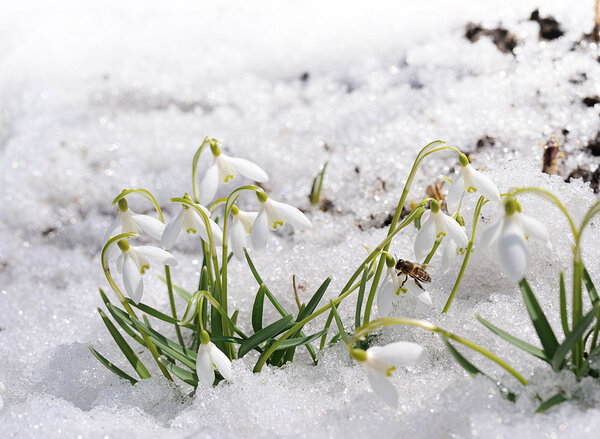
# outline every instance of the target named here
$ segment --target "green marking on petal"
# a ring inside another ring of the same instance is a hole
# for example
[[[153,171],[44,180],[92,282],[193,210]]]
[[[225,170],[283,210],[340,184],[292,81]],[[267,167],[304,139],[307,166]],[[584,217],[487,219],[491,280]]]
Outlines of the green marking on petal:
[[[280,227],[284,225],[284,222],[280,221],[276,221],[273,225],[273,230],[277,230]]]
[[[196,232],[196,230],[192,228],[190,228],[186,230],[186,233],[191,233],[195,234]]]
[[[405,287],[401,287],[403,288],[400,288],[396,294],[399,295],[400,292],[404,293],[405,295],[408,291],[409,290]]]
[[[232,180],[233,180],[234,176],[232,175],[227,175],[224,180],[225,183],[227,183]]]
[[[150,266],[146,264],[145,264],[141,266],[140,271],[141,274],[145,274],[145,271],[150,268]]]
[[[386,376],[390,377],[391,376],[391,372],[392,372],[397,369],[396,368],[395,366],[392,366],[386,370]]]
[[[446,234],[445,232],[441,232],[436,235],[436,239],[439,239],[445,236]]]
[[[467,189],[468,194],[469,193],[473,193],[478,191],[477,190],[475,187],[471,186]]]

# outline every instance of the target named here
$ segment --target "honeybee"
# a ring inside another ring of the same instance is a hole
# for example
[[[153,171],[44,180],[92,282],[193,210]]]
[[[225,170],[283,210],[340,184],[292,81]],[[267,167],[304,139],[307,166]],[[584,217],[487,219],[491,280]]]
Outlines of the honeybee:
[[[400,288],[402,288],[410,276],[418,287],[425,291],[423,287],[420,282],[427,283],[431,282],[431,278],[429,274],[425,271],[423,264],[414,263],[403,259],[398,259],[395,268],[398,276],[404,275],[406,277],[402,283]]]

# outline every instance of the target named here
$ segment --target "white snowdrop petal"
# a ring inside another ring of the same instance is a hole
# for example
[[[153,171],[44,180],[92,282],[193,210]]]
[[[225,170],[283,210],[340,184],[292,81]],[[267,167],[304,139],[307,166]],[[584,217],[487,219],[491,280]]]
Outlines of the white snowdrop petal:
[[[307,217],[297,208],[288,204],[274,201],[271,200],[271,204],[276,211],[283,220],[291,225],[295,228],[299,230],[303,230],[312,228],[311,224]]]
[[[140,302],[143,292],[143,283],[142,276],[136,264],[131,257],[125,256],[123,266],[123,278],[125,289],[130,298],[136,303]]]
[[[248,160],[240,158],[230,157],[225,158],[234,169],[236,171],[242,175],[257,182],[264,182],[268,181],[268,175],[264,170],[254,163]]]
[[[213,200],[218,188],[219,182],[219,170],[216,162],[208,168],[206,173],[200,184],[199,189],[199,199],[200,203],[204,204],[208,204]]]
[[[243,250],[244,247],[248,247],[248,236],[245,230],[243,225],[238,221],[234,220],[231,227],[230,232],[230,240],[233,252],[235,257],[240,261],[244,260],[245,256]]]
[[[471,178],[474,185],[479,195],[483,196],[487,199],[494,202],[500,202],[501,198],[500,193],[496,185],[490,177],[484,173],[477,170],[473,168],[471,172]]]
[[[394,284],[389,276],[386,277],[378,293],[377,300],[377,304],[378,312],[381,317],[386,317],[392,312],[393,306],[392,307],[393,302]]]
[[[139,229],[137,225],[133,219],[131,210],[127,210],[123,212],[120,211],[119,213],[121,221],[122,233],[138,233]]]
[[[430,252],[433,247],[436,237],[436,230],[435,223],[429,214],[425,220],[421,222],[421,229],[417,233],[414,244],[414,250],[416,257],[420,260],[424,258]],[[422,218],[428,213],[430,212],[425,212]]]
[[[123,270],[124,262],[124,257],[122,253],[117,257],[116,262],[117,271],[122,274]]]
[[[262,207],[252,227],[251,234],[251,241],[253,249],[259,250],[264,248],[267,246],[268,238],[268,220],[266,212]]]
[[[507,218],[500,238],[499,247],[500,260],[506,273],[514,282],[518,282],[524,278],[527,269],[529,256],[525,237],[522,229],[513,215]]]
[[[422,346],[416,343],[400,341],[377,347],[380,349],[375,349],[371,348],[367,350],[367,357],[386,364],[397,367],[402,366],[414,366],[420,364],[427,356],[427,350]]]
[[[524,231],[527,236],[544,242],[548,242],[550,238],[549,233],[545,225],[536,219],[528,215],[522,214],[518,214]]]
[[[367,373],[367,377],[372,389],[377,395],[383,399],[385,403],[392,407],[396,406],[398,402],[398,395],[396,390],[392,382],[387,377],[376,371],[368,368]]]
[[[226,381],[231,381],[233,377],[232,372],[232,363],[224,353],[215,345],[211,342],[208,343],[209,347],[211,359],[213,364],[223,377]]]
[[[198,381],[206,386],[211,386],[213,383],[215,378],[214,369],[208,345],[201,344],[198,351],[196,362],[196,372],[198,377]]]
[[[450,240],[447,244],[442,257],[442,262],[441,271],[446,274],[451,268],[458,257],[458,252],[457,254],[458,247],[455,241]]]
[[[138,246],[134,249],[137,253],[145,257],[150,261],[157,264],[162,265],[166,265],[173,266],[177,265],[177,260],[172,254],[167,251],[157,247],[153,246]]]
[[[504,219],[500,219],[485,229],[481,235],[479,241],[481,248],[482,248],[489,252],[496,243],[502,231]]]
[[[240,210],[238,214],[235,217],[243,226],[248,235],[251,231],[253,222],[254,222],[258,214],[258,212],[248,212],[242,211]]]
[[[450,186],[446,200],[448,211],[452,213],[456,212],[458,208],[463,195],[464,187],[464,178],[462,174],[458,175]]]
[[[161,246],[166,249],[170,249],[174,244],[180,234],[183,225],[184,209],[182,208],[177,215],[168,222],[164,229],[163,234],[161,238]]]
[[[147,215],[133,214],[132,217],[133,220],[140,229],[155,239],[160,240],[165,229],[165,225],[160,221]]]
[[[423,303],[430,306],[432,305],[432,300],[430,295],[429,292],[425,291],[422,291],[421,293],[417,295],[417,299]]]
[[[120,215],[118,215],[108,228],[105,234],[103,242],[105,243],[113,236],[120,234],[121,226],[121,222]]]
[[[459,248],[466,248],[468,243],[468,239],[465,231],[463,227],[455,220],[449,216],[442,213],[442,216],[446,230],[447,236],[454,241],[455,241]]]

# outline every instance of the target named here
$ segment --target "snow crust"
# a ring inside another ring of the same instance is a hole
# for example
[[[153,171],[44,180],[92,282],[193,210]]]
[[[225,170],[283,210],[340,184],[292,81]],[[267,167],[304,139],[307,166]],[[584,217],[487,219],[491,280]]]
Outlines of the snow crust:
[[[253,254],[258,270],[286,308],[295,307],[290,277],[295,273],[307,298],[329,274],[334,278],[327,294],[333,298],[365,255],[363,245],[376,246],[387,230],[376,225],[393,212],[414,157],[423,145],[438,138],[473,154],[473,165],[484,168],[504,192],[513,186],[536,185],[553,191],[579,220],[597,197],[585,182],[540,173],[543,145],[553,133],[561,139],[566,157],[563,172],[578,165],[597,166],[599,159],[582,150],[598,131],[598,109],[582,105],[582,97],[599,94],[600,66],[597,46],[573,43],[592,28],[592,0],[575,5],[556,0],[543,2],[542,15],[553,14],[566,34],[554,41],[538,41],[538,24],[527,19],[537,2],[522,0],[493,5],[479,1],[399,3],[396,7],[384,2],[251,2],[150,4],[140,1],[99,3],[93,6],[73,2],[12,4],[0,18],[0,376],[6,387],[0,418],[3,438],[126,437],[220,438],[255,437],[581,438],[600,428],[599,383],[561,375],[559,387],[580,397],[539,416],[534,394],[553,396],[557,379],[547,368],[494,336],[471,317],[474,312],[532,343],[538,343],[516,286],[507,280],[496,263],[475,252],[450,314],[440,315],[458,268],[445,275],[433,272],[431,308],[408,296],[396,300],[394,315],[423,318],[469,338],[504,357],[533,383],[526,389],[480,358],[469,356],[521,395],[514,405],[502,397],[493,382],[468,377],[433,334],[406,328],[387,329],[378,336],[381,344],[401,339],[425,344],[430,359],[420,367],[397,371],[392,378],[400,393],[400,405],[392,410],[370,391],[363,369],[351,361],[342,343],[324,351],[315,367],[300,350],[297,361],[283,368],[251,373],[253,356],[234,362],[234,383],[199,389],[195,398],[157,376],[133,387],[115,377],[93,358],[86,347],[89,343],[118,365],[128,368],[97,314],[98,286],[107,287],[98,261],[103,235],[116,213],[109,203],[122,188],[140,186],[151,190],[170,216],[177,211],[167,200],[191,190],[191,158],[206,134],[222,140],[225,152],[256,161],[270,174],[270,196],[307,210],[314,229],[295,233],[287,228],[274,236],[267,251]],[[552,236],[553,252],[533,242],[529,281],[558,331],[558,270],[569,272],[569,228],[557,211],[542,200],[523,197],[523,210],[546,223]],[[234,261],[230,266],[230,306],[240,309],[239,321],[247,323],[256,286],[246,267]],[[471,44],[463,35],[469,20],[494,28],[500,22],[519,38],[515,56],[500,52],[487,37]],[[192,289],[199,271],[198,241],[182,239],[173,250],[181,262],[173,271],[174,281]],[[454,155],[445,154],[425,163],[409,197],[418,201],[432,179],[456,166]],[[324,194],[335,206],[329,211],[311,210],[307,197],[313,175],[329,159]],[[600,283],[598,224],[595,220],[585,236],[584,260],[593,279]],[[144,301],[165,310],[169,302],[161,281],[147,276]],[[412,260],[413,227],[394,241],[390,251]],[[354,306],[350,299],[339,311],[350,328]],[[476,148],[477,140],[487,135],[496,139],[493,147]],[[150,212],[148,204],[129,198],[135,212]],[[486,206],[483,221],[489,223],[497,213]],[[475,199],[471,199],[464,215],[469,225]],[[242,207],[253,207],[254,196],[241,200]],[[320,321],[308,327],[319,331]]]

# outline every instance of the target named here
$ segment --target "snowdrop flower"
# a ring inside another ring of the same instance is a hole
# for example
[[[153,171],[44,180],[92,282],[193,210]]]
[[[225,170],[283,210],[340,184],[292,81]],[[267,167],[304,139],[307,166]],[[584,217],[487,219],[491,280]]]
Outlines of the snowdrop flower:
[[[210,146],[214,159],[214,163],[210,166],[200,184],[200,193],[199,195],[201,204],[207,204],[212,201],[216,193],[220,183],[227,183],[234,179],[236,172],[255,181],[260,182],[264,182],[268,181],[268,176],[264,170],[254,163],[245,159],[227,156],[221,152],[217,141],[211,139]]]
[[[551,248],[548,231],[542,223],[530,216],[521,213],[521,205],[513,197],[504,203],[505,215],[499,220],[486,229],[481,236],[481,245],[488,249],[497,248],[501,264],[509,278],[515,282],[520,282],[524,277],[527,270],[529,255],[527,244],[527,239],[531,237],[546,243],[547,247]]]
[[[459,160],[461,167],[460,175],[455,178],[449,189],[447,199],[448,212],[455,212],[458,208],[464,191],[465,192],[477,192],[485,198],[491,201],[500,202],[500,194],[498,189],[494,182],[485,174],[477,170],[470,165],[467,157],[462,152],[459,156]]]
[[[398,394],[393,384],[389,382],[388,378],[397,367],[404,366],[414,366],[420,364],[427,357],[427,352],[424,347],[416,343],[400,341],[382,346],[369,347],[366,351],[362,349],[353,349],[349,352],[353,358],[364,366],[367,370],[367,376],[372,389],[389,405],[393,407],[397,405],[398,399]]]
[[[215,344],[210,341],[209,335],[206,331],[202,330],[201,335],[201,343],[198,350],[196,362],[196,372],[198,377],[198,381],[210,387],[214,381],[215,377],[214,369],[216,368],[226,381],[231,381],[232,377],[232,363],[227,357]]]
[[[400,272],[395,269],[395,262],[391,256],[388,256],[386,262],[388,266],[387,272],[383,282],[378,292],[377,300],[377,304],[379,315],[383,317],[388,316],[392,311],[393,298],[401,293],[408,293],[415,294],[420,301],[428,305],[432,304],[431,297],[427,291],[419,287],[411,277]]]
[[[444,252],[442,256],[442,260],[441,271],[444,273],[448,273],[460,255],[464,253],[464,248],[459,248],[455,241],[451,240],[446,246]],[[460,225],[461,228],[465,233],[466,236],[466,231],[463,225]]]
[[[257,197],[261,204],[260,209],[252,227],[251,234],[251,241],[254,249],[261,249],[267,247],[268,235],[269,230],[276,230],[287,222],[295,228],[300,230],[309,229],[313,226],[302,212],[293,206],[283,203],[274,201],[268,198],[264,192],[256,192]]]
[[[415,255],[419,259],[423,259],[432,249],[436,240],[446,235],[450,240],[455,242],[459,248],[466,248],[468,241],[464,228],[460,226],[456,220],[442,212],[437,201],[433,200],[430,203],[430,210],[422,214],[421,221],[421,228],[418,232],[415,239],[414,246]]]
[[[143,281],[142,276],[149,267],[151,262],[161,265],[167,265],[172,266],[177,265],[177,261],[174,256],[165,250],[152,246],[131,246],[127,240],[121,239],[117,244],[122,253],[117,257],[117,268],[118,272],[123,274],[123,281],[126,291],[129,296],[136,304],[140,302],[143,292]]]
[[[238,260],[244,260],[244,253],[243,248],[250,248],[250,235],[253,223],[255,220],[258,214],[257,212],[248,212],[240,210],[237,206],[234,205],[231,210],[233,220],[231,225],[230,238],[233,251],[234,254]]]
[[[161,246],[166,249],[170,249],[174,244],[183,229],[188,233],[199,234],[202,239],[206,242],[210,242],[205,224],[200,214],[185,204],[181,204],[181,209],[177,215],[166,225],[161,240]],[[211,212],[202,205],[196,204],[209,218],[209,222],[211,229],[213,239],[216,246],[222,244],[222,232],[219,226],[210,218]],[[183,198],[191,199],[187,193]]]
[[[139,234],[140,230],[146,233],[155,239],[160,240],[164,230],[165,225],[160,221],[147,215],[137,214],[132,211],[128,208],[128,204],[125,198],[121,198],[118,202],[119,211],[116,219],[109,227],[106,233],[104,241],[106,242],[110,237],[118,235],[122,233],[134,233]]]

